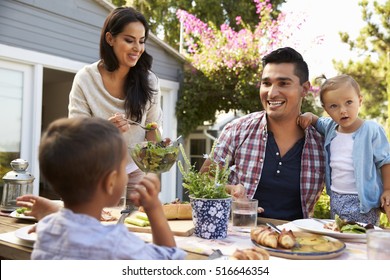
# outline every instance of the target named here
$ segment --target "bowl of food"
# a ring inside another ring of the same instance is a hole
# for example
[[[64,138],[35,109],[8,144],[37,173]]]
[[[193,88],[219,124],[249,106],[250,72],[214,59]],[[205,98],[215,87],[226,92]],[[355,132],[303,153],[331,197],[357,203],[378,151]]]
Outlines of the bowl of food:
[[[167,138],[159,142],[146,141],[136,144],[130,148],[130,154],[132,158],[135,163],[142,171],[146,172],[157,173],[161,173],[169,171],[170,169],[178,159],[179,152],[179,148],[176,142],[172,142]]]

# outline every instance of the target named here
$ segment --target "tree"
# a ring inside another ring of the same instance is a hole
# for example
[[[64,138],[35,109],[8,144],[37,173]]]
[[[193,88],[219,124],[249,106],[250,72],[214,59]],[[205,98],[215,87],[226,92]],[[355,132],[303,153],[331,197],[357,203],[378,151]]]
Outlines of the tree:
[[[244,22],[238,15],[236,19],[236,30],[227,24],[223,24],[218,28],[210,22],[206,24],[195,16],[183,10],[178,10],[177,14],[184,27],[186,43],[187,57],[190,64],[186,66],[182,88],[181,95],[177,103],[176,112],[179,122],[179,133],[185,136],[205,121],[214,122],[216,112],[223,111],[239,110],[245,113],[256,111],[262,109],[259,99],[259,85],[261,68],[261,58],[271,50],[284,45],[296,29],[289,29],[285,27],[286,14],[280,13],[275,20],[272,15],[273,8],[269,0],[254,0],[258,18],[258,24],[253,28]],[[305,104],[306,109],[313,108],[314,97]]]
[[[364,97],[361,113],[363,117],[379,119],[382,123],[386,123],[385,119],[389,120],[386,126],[390,137],[389,129],[390,125],[389,119],[390,115],[390,21],[390,0],[388,0],[381,5],[375,0],[373,4],[373,11],[369,8],[368,0],[362,0],[359,4],[362,8],[362,18],[368,24],[360,30],[360,33],[356,40],[351,39],[347,33],[343,32],[340,33],[341,40],[349,45],[351,50],[357,51],[364,59],[357,61],[350,60],[345,64],[339,61],[334,63],[336,69],[341,73],[347,73],[354,77],[360,85],[362,93]]]
[[[179,50],[180,38],[180,23],[176,15],[177,10],[185,10],[205,22],[218,26],[225,23],[229,24],[234,23],[237,16],[241,14],[243,19],[250,27],[255,27],[258,22],[258,17],[255,7],[251,1],[221,0],[196,0],[192,1],[186,0],[127,0],[125,5],[133,6],[144,14],[150,25],[151,30],[154,34],[161,35],[164,41],[174,48]],[[275,0],[271,4],[276,8],[272,11],[272,15],[275,19],[279,12],[277,7],[286,0]],[[123,2],[123,0],[115,0],[118,2]]]

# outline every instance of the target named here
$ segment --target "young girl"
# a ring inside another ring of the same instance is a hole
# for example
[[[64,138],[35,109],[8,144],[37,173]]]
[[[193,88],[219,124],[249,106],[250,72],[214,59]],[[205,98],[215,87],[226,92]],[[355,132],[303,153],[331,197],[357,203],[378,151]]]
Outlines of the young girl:
[[[39,159],[40,169],[44,177],[63,200],[65,206],[56,212],[41,219],[36,226],[37,238],[32,254],[32,259],[93,259],[97,260],[116,259],[183,259],[186,255],[184,251],[177,248],[174,238],[164,214],[161,203],[158,198],[159,188],[159,181],[156,175],[146,175],[136,187],[136,192],[131,198],[136,206],[142,205],[148,216],[151,225],[154,244],[146,243],[128,230],[123,224],[107,225],[101,224],[100,219],[103,208],[117,205],[129,180],[126,171],[126,165],[128,161],[127,146],[121,133],[116,126],[107,120],[87,117],[83,118],[59,119],[50,124],[42,138],[39,150]]]
[[[325,137],[326,167],[326,189],[330,197],[330,206],[332,219],[336,213],[343,219],[378,225],[381,207],[390,219],[390,147],[384,129],[374,121],[364,120],[357,116],[363,100],[358,83],[349,75],[340,75],[324,81],[320,90],[320,99],[323,107],[330,117],[318,117],[311,113],[304,113],[298,119],[299,125],[304,129],[311,124]]]

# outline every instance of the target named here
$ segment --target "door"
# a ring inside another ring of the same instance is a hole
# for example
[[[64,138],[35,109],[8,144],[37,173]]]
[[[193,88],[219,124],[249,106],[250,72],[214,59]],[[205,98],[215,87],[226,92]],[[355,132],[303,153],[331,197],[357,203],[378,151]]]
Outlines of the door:
[[[1,60],[0,61],[0,177],[2,178],[7,172],[11,170],[10,163],[13,159],[22,158],[28,161],[30,166],[27,171],[34,174],[32,166],[37,163],[36,159],[34,140],[35,130],[34,122],[33,107],[36,100],[34,96],[33,78],[34,66]],[[34,185],[34,194],[39,190]],[[4,183],[1,179],[0,183],[1,189]]]

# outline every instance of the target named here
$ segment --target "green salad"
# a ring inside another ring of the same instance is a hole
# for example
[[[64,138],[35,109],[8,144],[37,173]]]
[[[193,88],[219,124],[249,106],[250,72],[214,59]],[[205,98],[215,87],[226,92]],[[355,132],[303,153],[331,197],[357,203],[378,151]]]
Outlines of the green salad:
[[[374,226],[372,224],[362,225],[354,221],[350,221],[343,219],[341,219],[336,213],[335,218],[335,222],[337,226],[337,230],[338,228],[341,233],[347,233],[362,234],[366,233],[366,230],[369,229],[374,228]]]
[[[179,148],[175,145],[170,144],[170,139],[166,139],[156,143],[149,141],[136,144],[134,148],[130,152],[132,158],[136,164],[141,170],[145,172],[160,173],[164,172],[169,171],[172,166],[176,161],[178,157],[179,152]]]

